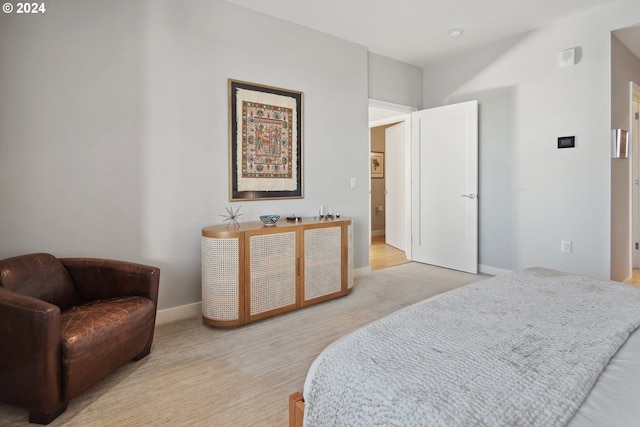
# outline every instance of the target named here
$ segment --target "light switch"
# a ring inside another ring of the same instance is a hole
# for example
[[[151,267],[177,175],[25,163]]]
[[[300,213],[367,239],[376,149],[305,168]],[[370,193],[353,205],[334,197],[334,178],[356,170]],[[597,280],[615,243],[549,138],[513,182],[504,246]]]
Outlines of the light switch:
[[[356,177],[352,177],[350,182],[351,188],[352,189],[358,188],[357,187],[357,179]]]

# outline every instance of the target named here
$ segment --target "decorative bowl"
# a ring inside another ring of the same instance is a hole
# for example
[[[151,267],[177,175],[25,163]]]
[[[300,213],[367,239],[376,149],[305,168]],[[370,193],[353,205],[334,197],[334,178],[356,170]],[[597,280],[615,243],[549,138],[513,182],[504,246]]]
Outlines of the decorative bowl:
[[[274,226],[280,217],[279,215],[271,214],[269,215],[262,215],[260,216],[260,220],[262,221],[265,226]]]

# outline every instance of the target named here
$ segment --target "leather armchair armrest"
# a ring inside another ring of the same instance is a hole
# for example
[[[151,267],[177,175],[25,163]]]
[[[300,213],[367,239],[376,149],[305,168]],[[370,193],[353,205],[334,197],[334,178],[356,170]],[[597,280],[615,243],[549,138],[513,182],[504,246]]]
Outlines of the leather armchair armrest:
[[[61,399],[60,332],[60,309],[55,305],[30,297],[15,293],[4,288],[0,288],[0,358],[0,400],[33,409],[46,410],[58,407]]]
[[[91,258],[61,258],[60,260],[68,271],[75,286],[80,302],[87,302],[109,298],[127,296],[141,296],[151,299],[157,308],[160,269],[156,267],[123,261]]]

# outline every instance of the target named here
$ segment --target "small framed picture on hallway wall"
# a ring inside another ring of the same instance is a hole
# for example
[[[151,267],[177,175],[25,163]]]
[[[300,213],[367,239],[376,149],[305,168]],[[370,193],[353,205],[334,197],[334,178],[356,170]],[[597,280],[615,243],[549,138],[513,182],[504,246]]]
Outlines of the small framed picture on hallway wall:
[[[384,178],[384,153],[380,152],[371,152],[370,157],[371,178]]]

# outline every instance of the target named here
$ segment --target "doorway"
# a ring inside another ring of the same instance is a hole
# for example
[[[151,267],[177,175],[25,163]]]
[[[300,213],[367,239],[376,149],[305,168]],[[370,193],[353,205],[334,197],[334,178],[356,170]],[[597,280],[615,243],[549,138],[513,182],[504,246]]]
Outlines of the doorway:
[[[370,230],[371,234],[370,249],[370,266],[373,271],[401,264],[408,262],[405,250],[404,239],[404,229],[406,225],[403,219],[405,209],[403,197],[404,187],[403,173],[405,169],[403,160],[398,158],[402,156],[404,140],[403,135],[398,135],[398,131],[404,132],[404,122],[396,122],[370,128],[371,163],[370,190]]]
[[[369,192],[370,244],[370,268],[376,270],[409,262],[410,256],[404,242],[410,238],[410,209],[408,203],[410,192],[410,160],[409,151],[411,138],[410,131],[410,112],[417,110],[414,108],[371,100],[369,110],[370,144],[370,166],[371,172]]]
[[[400,188],[404,190],[403,203],[397,203],[403,209],[393,217],[406,222],[399,234],[406,235],[406,259],[472,273],[478,272],[478,124],[478,100],[474,100],[418,111],[413,109],[394,117],[389,114],[383,123],[376,123],[370,119],[370,128],[377,125],[403,121],[405,125],[404,154],[399,156],[405,160],[397,163],[404,166],[405,171],[397,174],[402,175]],[[377,154],[378,164],[370,163],[371,170],[379,173],[384,160]],[[370,214],[372,209],[370,188]],[[386,108],[397,113],[398,109]],[[371,220],[369,229],[371,242]],[[370,105],[370,111],[377,110]]]

